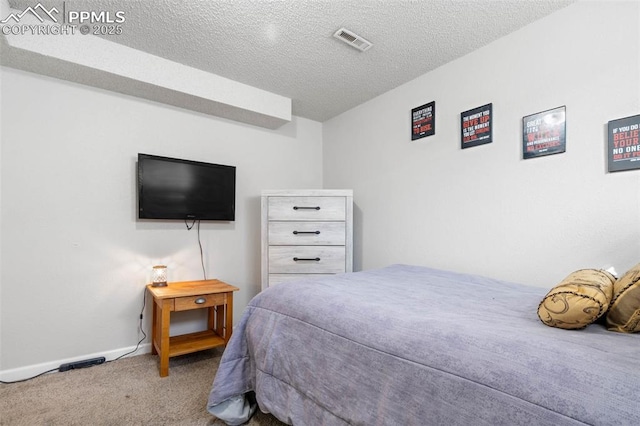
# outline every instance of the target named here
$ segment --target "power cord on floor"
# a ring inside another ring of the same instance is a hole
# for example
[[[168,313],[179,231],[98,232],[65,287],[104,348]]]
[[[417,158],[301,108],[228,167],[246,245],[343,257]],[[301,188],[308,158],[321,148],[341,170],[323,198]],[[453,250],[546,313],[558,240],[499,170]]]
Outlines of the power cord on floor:
[[[139,348],[141,343],[145,340],[147,336],[144,330],[142,320],[143,322],[143,315],[146,304],[146,290],[143,296],[143,303],[141,312],[139,318],[139,329],[143,336],[138,342],[134,350],[119,356],[113,360],[105,361],[110,362],[116,361],[128,355],[135,353]],[[0,381],[0,384],[13,384],[28,381],[49,373],[56,371],[60,371],[60,367],[57,367],[43,372],[31,377],[19,380],[11,381]]]
[[[1,384],[11,384],[23,382],[42,376],[42,375],[56,371],[60,368],[57,367],[43,372],[31,377],[19,380],[13,381],[0,381]]]

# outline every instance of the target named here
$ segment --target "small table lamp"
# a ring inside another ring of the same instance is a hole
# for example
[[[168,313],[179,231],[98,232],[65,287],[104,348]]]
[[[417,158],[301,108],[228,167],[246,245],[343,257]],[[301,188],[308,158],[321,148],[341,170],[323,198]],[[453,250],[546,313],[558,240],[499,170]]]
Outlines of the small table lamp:
[[[152,280],[152,287],[160,287],[167,286],[167,267],[164,265],[157,265],[153,267]]]

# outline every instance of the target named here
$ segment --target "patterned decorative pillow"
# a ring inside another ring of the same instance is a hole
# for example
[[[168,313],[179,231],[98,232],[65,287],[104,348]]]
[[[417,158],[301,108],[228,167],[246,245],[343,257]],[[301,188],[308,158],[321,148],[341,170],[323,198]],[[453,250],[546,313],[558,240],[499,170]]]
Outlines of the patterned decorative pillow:
[[[640,263],[633,267],[614,283],[613,294],[613,298],[606,319],[607,330],[621,332],[640,332]]]
[[[541,321],[548,326],[566,329],[578,329],[583,328],[597,320],[601,316],[606,313],[613,296],[613,285],[616,278],[607,271],[592,269],[583,269],[572,273],[549,291],[538,307],[538,315]]]

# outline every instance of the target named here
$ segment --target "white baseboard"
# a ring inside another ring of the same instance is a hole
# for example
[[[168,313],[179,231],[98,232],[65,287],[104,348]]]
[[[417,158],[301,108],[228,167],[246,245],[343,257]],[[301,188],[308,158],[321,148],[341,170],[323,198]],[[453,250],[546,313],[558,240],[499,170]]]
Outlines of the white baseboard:
[[[131,346],[101,353],[97,353],[65,359],[51,361],[49,362],[22,367],[14,369],[0,371],[0,381],[9,382],[28,379],[49,370],[56,369],[50,373],[56,373],[61,364],[62,364],[100,357],[105,357],[106,361],[111,361],[134,350],[136,346]],[[145,354],[151,352],[151,343],[145,343],[140,345],[136,352],[124,357],[128,357]]]

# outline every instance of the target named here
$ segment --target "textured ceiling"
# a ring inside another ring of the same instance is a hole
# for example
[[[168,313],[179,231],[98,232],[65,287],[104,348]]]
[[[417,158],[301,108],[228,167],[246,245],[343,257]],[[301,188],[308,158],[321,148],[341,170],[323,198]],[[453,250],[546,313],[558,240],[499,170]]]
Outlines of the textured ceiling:
[[[126,17],[121,35],[104,37],[111,41],[290,98],[294,115],[324,121],[516,30],[573,2],[573,0],[334,0],[293,0],[277,1],[255,0],[188,1],[182,0],[134,0],[130,1],[90,0],[66,0],[64,6],[67,10],[124,11]],[[372,42],[374,47],[362,53],[331,36],[342,26]],[[11,8],[21,10],[36,4],[37,0],[9,0]],[[39,0],[46,7],[60,7],[62,1]]]

